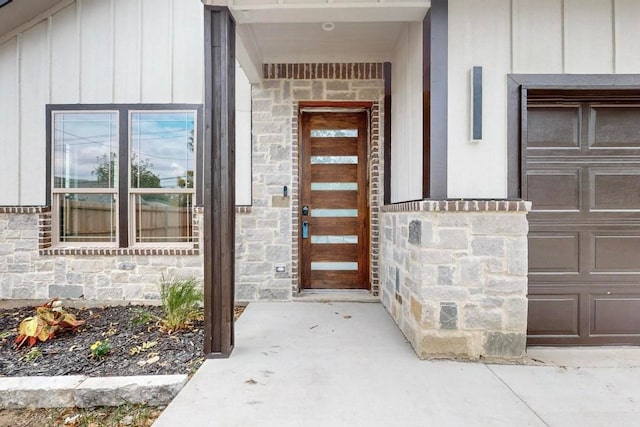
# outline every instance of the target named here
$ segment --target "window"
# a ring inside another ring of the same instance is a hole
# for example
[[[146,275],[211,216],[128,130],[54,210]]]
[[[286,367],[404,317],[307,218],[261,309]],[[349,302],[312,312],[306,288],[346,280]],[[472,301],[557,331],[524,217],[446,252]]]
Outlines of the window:
[[[193,207],[196,202],[196,177],[200,175],[201,142],[197,124],[201,122],[201,106],[182,105],[150,105],[52,105],[47,107],[50,132],[48,140],[51,157],[51,200],[53,215],[53,242],[63,246],[109,246],[114,247],[183,245],[193,243]]]

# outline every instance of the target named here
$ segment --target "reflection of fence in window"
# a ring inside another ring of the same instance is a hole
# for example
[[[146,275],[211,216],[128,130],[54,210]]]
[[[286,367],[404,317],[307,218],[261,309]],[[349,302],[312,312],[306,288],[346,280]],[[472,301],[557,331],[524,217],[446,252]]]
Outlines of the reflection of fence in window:
[[[61,210],[61,242],[115,242],[115,211],[110,204],[73,200],[67,200]],[[136,242],[141,243],[166,242],[192,242],[192,206],[146,205],[138,205],[136,211]]]
[[[165,242],[192,242],[192,211],[191,206],[149,205],[138,204],[136,207],[136,242],[140,243]]]
[[[60,213],[61,230],[60,237],[60,242],[115,242],[116,226],[116,218],[113,198],[110,203],[72,199],[66,196],[61,206]]]

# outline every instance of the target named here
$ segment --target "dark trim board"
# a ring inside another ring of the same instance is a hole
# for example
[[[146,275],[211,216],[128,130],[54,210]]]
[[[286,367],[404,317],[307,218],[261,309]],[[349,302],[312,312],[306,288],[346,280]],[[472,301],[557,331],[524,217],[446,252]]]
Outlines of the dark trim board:
[[[383,63],[384,87],[384,119],[383,152],[383,174],[384,178],[383,187],[383,201],[385,205],[391,204],[391,146],[392,134],[391,130],[392,124],[392,88],[391,84],[392,72],[392,64],[388,62]]]
[[[559,74],[508,74],[507,114],[508,128],[507,132],[508,190],[508,198],[516,199],[521,198],[523,185],[522,176],[524,169],[522,165],[523,156],[522,135],[526,130],[526,114],[527,96],[529,91],[554,89],[561,90],[606,91],[617,90],[640,90],[640,74],[627,75],[603,74],[587,74],[581,75]]]
[[[204,353],[207,358],[229,358],[234,346],[235,236],[235,22],[228,8],[204,6],[205,103],[204,124],[204,186],[203,199],[204,211],[203,218],[205,335],[204,340]]]

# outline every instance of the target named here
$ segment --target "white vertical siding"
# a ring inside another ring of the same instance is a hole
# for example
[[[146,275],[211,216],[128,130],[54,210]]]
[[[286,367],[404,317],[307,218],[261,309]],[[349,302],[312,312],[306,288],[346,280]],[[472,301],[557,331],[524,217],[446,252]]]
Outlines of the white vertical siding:
[[[18,184],[20,189],[20,203],[24,205],[37,205],[43,200],[45,192],[45,159],[44,138],[45,134],[44,105],[49,102],[49,89],[48,22],[44,21],[19,35],[20,93],[19,99],[20,107],[20,167]]]
[[[16,182],[19,172],[19,147],[18,95],[18,89],[17,38],[13,38],[0,46],[0,95],[0,205],[16,205],[19,200],[19,187]]]
[[[172,48],[171,38],[172,34],[170,10],[171,4],[169,0],[142,0],[142,49],[144,53],[142,60],[142,102],[171,102],[172,86],[172,62],[171,58]]]
[[[173,0],[173,53],[172,57],[173,83],[173,102],[196,103],[201,102],[203,90],[204,55],[202,43],[192,42],[201,38],[204,31],[204,22],[201,8],[184,7],[192,0]]]
[[[565,58],[565,73],[614,73],[613,38],[613,25],[612,21],[613,11],[613,0],[565,0],[564,16]]]
[[[407,23],[396,45],[396,54],[392,63],[392,113],[391,182],[391,196],[392,202],[397,202],[422,199],[422,166],[423,124],[422,75],[422,22]]]
[[[615,0],[615,52],[616,62],[615,71],[618,73],[640,73],[640,1],[636,0]]]
[[[51,76],[50,83],[51,103],[75,103],[79,102],[79,74],[78,59],[77,14],[76,4],[72,4],[58,13],[51,17]]]
[[[563,0],[513,0],[513,67],[515,74],[525,70],[529,73],[563,73],[563,33],[562,16]]]
[[[45,161],[46,152],[45,107],[46,103],[171,103],[203,103],[203,7],[200,0],[78,0],[63,9],[57,7],[41,21],[14,34],[0,34],[0,114],[0,182],[13,184],[0,186],[0,205],[40,205],[45,203],[46,190]]]
[[[640,56],[637,51],[640,37],[640,0],[449,0],[449,78],[448,197],[453,198],[503,198],[507,196],[507,131],[506,97],[507,75],[511,73],[532,74],[557,74],[566,73],[583,74],[640,73]],[[469,71],[473,65],[484,66],[483,102],[484,141],[471,143],[469,133]]]
[[[251,85],[241,67],[236,62],[236,87],[235,91],[236,107],[236,169],[235,173],[236,181],[235,195],[236,199],[236,205],[252,205],[252,142]]]
[[[141,71],[141,0],[115,0],[114,11],[115,32],[114,37],[114,103],[140,103]]]
[[[113,88],[113,44],[112,29],[111,0],[79,0],[80,28],[80,103],[107,103],[112,102]]]
[[[511,68],[510,23],[510,0],[469,0],[464,2],[450,2],[450,13],[457,18],[450,24],[449,35],[462,32],[461,36],[452,37],[449,47],[449,107],[448,129],[449,135],[448,158],[448,196],[475,198],[485,198],[506,192],[506,169],[491,166],[497,164],[506,164],[506,127],[503,121],[495,118],[506,117],[506,82],[505,71]],[[470,141],[470,73],[473,66],[483,66],[483,141],[475,142]]]

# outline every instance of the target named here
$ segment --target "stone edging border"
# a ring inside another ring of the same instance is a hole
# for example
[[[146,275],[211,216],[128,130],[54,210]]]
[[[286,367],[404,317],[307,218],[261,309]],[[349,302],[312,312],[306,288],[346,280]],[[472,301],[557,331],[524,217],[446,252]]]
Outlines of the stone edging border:
[[[54,376],[8,377],[0,378],[0,409],[43,408],[70,407],[87,408],[101,406],[118,406],[125,403],[146,404],[153,406],[166,405],[175,397],[188,381],[188,375],[159,375],[137,376],[103,377],[90,377],[79,375],[77,376]]]

